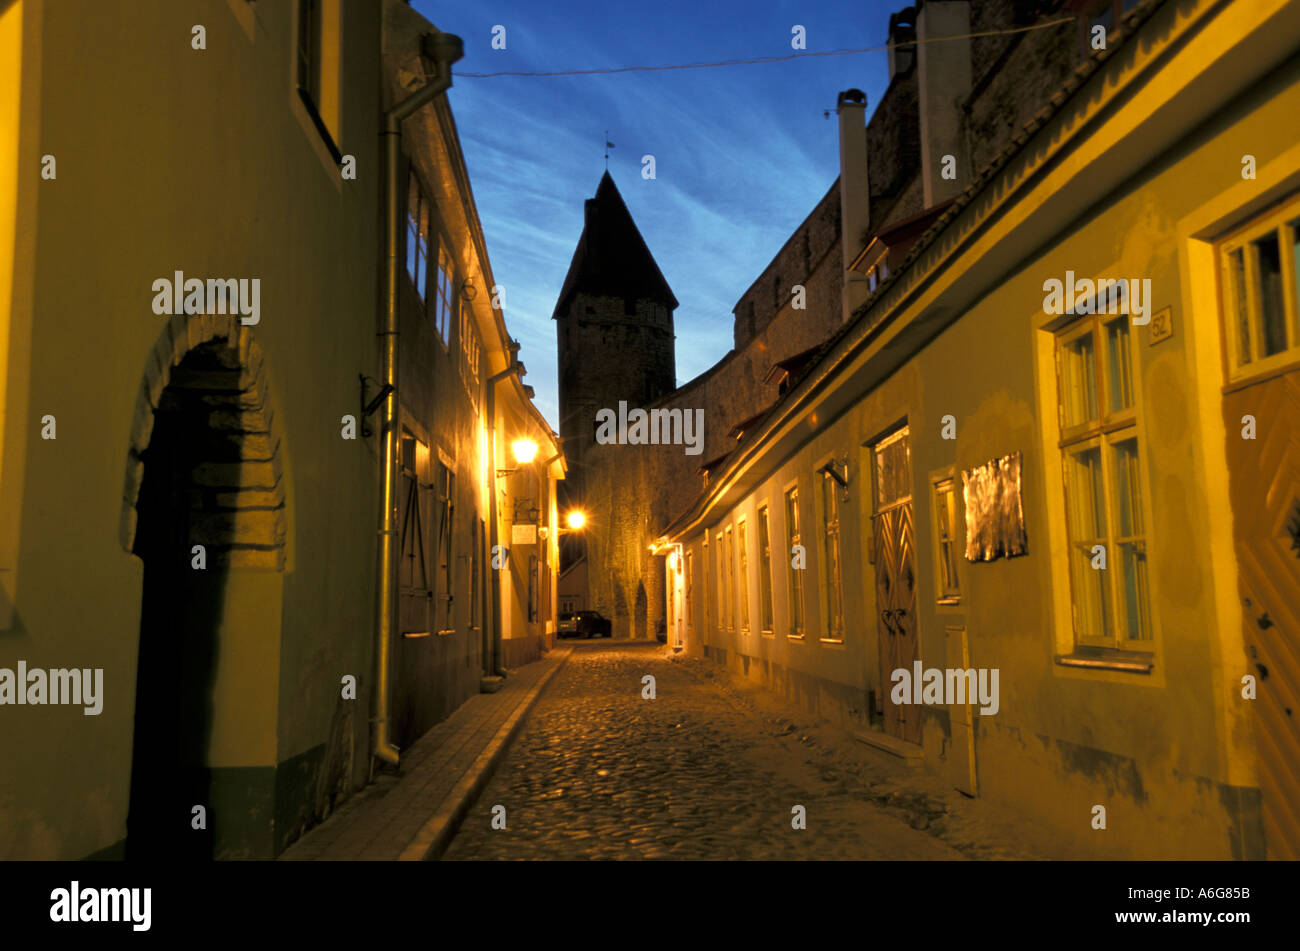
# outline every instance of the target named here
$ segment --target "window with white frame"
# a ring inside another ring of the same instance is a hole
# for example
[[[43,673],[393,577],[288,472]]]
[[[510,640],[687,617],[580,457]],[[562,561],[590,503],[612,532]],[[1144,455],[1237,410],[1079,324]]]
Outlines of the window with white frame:
[[[748,589],[748,562],[747,555],[746,520],[739,519],[736,526],[736,538],[738,549],[738,583],[737,592],[739,615],[739,627],[742,633],[748,633],[750,629]]]
[[[724,533],[725,541],[725,583],[723,591],[723,597],[726,604],[726,626],[729,631],[735,629],[735,552],[733,530],[732,526],[727,526]]]
[[[785,494],[785,515],[787,539],[787,548],[783,556],[787,563],[788,595],[790,618],[788,635],[792,637],[803,637],[805,628],[805,613],[803,569],[793,567],[793,559],[796,546],[801,546],[799,511],[799,495],[797,486],[788,490]]]
[[[1132,362],[1130,316],[1097,315],[1078,320],[1056,335],[1059,413],[1074,631],[1077,645],[1152,650],[1146,536],[1141,463]]]
[[[839,506],[837,492],[838,484],[829,475],[823,475],[822,485],[823,545],[822,557],[825,586],[826,618],[827,624],[826,638],[835,640],[844,639],[844,619]]]
[[[772,634],[774,629],[769,509],[766,504],[758,509],[758,526],[759,534],[758,541],[760,558],[759,577],[761,622],[761,631],[765,634]]]
[[[1300,306],[1296,300],[1300,261],[1300,198],[1291,200],[1221,240],[1218,246],[1225,327],[1232,379],[1263,373],[1300,359]]]
[[[936,599],[938,604],[951,605],[960,603],[961,595],[958,573],[958,560],[960,556],[959,529],[955,478],[947,477],[934,482],[932,489],[933,515],[935,531],[936,581]]]
[[[717,567],[717,584],[715,591],[717,605],[716,618],[717,627],[721,631],[726,629],[727,600],[725,593],[725,552],[722,532],[717,532],[715,540],[714,560]]]

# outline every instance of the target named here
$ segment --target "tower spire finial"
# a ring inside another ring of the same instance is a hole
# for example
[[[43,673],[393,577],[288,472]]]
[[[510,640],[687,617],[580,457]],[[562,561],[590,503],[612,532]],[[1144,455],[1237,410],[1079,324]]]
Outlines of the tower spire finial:
[[[608,130],[605,130],[605,151],[604,155],[605,163],[605,170],[608,171],[609,149],[615,147],[613,143],[608,138]]]

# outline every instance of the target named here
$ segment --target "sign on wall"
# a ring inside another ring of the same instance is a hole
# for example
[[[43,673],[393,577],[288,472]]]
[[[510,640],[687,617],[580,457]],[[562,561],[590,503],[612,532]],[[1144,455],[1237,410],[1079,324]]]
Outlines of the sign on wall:
[[[536,544],[537,540],[537,526],[534,524],[526,524],[514,523],[512,526],[512,545],[519,545]]]
[[[1027,554],[1027,541],[1021,501],[1021,454],[1017,452],[962,471],[966,522],[966,559],[972,562],[991,561],[1001,557],[1012,557]]]

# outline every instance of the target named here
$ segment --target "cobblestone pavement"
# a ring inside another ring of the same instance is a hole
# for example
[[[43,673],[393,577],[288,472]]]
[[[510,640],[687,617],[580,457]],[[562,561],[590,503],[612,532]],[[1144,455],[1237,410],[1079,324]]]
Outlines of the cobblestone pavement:
[[[658,644],[608,642],[580,646],[541,696],[519,737],[445,853],[445,860],[618,858],[729,859],[959,859],[965,856],[929,833],[917,830],[937,820],[922,809],[883,809],[869,779],[824,768],[800,745],[796,727],[753,714],[690,664],[678,663]],[[806,830],[792,829],[792,807],[806,808]],[[644,675],[656,677],[656,699],[642,699]],[[492,809],[505,806],[506,829],[492,829]]]

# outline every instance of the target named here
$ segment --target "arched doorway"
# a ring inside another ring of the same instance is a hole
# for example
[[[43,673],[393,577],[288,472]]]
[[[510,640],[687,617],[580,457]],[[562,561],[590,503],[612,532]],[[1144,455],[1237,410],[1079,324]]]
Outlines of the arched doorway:
[[[222,808],[214,808],[213,739],[223,720],[231,721],[231,685],[249,673],[223,655],[223,627],[231,608],[231,570],[249,567],[281,569],[284,561],[285,507],[278,444],[271,431],[261,357],[247,329],[191,316],[207,333],[177,334],[174,320],[154,350],[172,351],[170,360],[153,359],[142,389],[128,471],[122,541],[144,564],[126,849],[127,858],[204,859],[222,855],[235,825],[256,809],[225,788],[221,794]],[[242,740],[227,727],[222,741],[227,751]],[[257,732],[276,729],[273,722],[252,727]],[[195,823],[195,806],[203,807],[203,824]],[[266,637],[270,631],[249,631],[249,637]],[[219,668],[226,690],[217,691]],[[266,615],[278,618],[278,605]]]
[[[648,599],[644,581],[638,581],[635,598],[635,615],[634,638],[643,639],[650,637],[648,627]]]

